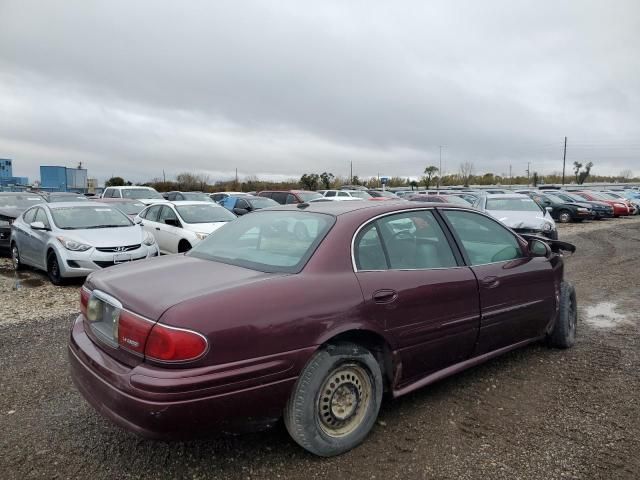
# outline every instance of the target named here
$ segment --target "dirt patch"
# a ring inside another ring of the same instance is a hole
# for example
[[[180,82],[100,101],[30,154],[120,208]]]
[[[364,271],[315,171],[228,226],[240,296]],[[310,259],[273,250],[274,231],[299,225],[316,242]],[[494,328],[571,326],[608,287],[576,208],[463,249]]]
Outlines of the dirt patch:
[[[637,287],[640,274],[640,222],[619,220],[605,227],[592,228],[589,223],[563,238],[576,244],[579,251],[566,261],[566,275],[576,286],[581,315],[577,344],[571,350],[554,350],[538,344],[512,353],[395,401],[386,401],[375,429],[362,446],[338,458],[318,459],[304,452],[289,439],[282,425],[263,433],[238,436],[217,436],[206,440],[168,443],[142,440],[115,427],[91,409],[73,387],[67,372],[66,343],[72,315],[53,315],[17,324],[0,325],[3,374],[0,378],[0,471],[5,479],[44,478],[121,478],[312,479],[319,478],[414,479],[549,479],[572,478],[595,479],[640,479],[640,405],[637,398],[640,391],[640,298]],[[590,307],[602,314],[604,301],[615,305],[610,311],[626,318],[611,328],[598,328],[586,321]],[[44,286],[24,290],[41,293],[32,299],[31,310],[46,304],[45,295],[70,295],[66,308],[75,309],[77,288],[52,288]]]

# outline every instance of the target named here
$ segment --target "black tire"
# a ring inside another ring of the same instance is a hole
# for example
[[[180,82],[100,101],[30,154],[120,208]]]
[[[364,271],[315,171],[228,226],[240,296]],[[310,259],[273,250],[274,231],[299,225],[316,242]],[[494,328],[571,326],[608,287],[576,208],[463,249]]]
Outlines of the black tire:
[[[366,437],[376,421],[382,400],[383,388],[381,369],[373,355],[366,349],[353,343],[341,342],[317,351],[300,374],[284,412],[284,421],[287,429],[293,440],[308,451],[319,456],[328,457],[345,453],[360,444]]]
[[[52,284],[59,286],[65,282],[61,276],[59,262],[56,254],[51,250],[47,255],[47,273],[50,280]]]
[[[547,341],[550,346],[563,349],[569,348],[573,346],[575,342],[578,316],[577,303],[574,286],[567,282],[561,283],[560,302],[560,306],[558,316],[552,330],[547,337]]]
[[[192,247],[190,243],[189,242],[185,240],[181,240],[179,243],[178,248],[178,253],[185,253],[189,251]]]
[[[570,223],[572,219],[571,213],[567,210],[563,210],[559,212],[558,217],[558,221],[561,223]]]
[[[17,246],[14,241],[11,245],[11,253],[14,270],[19,271],[24,270],[25,266],[20,259],[20,254]]]

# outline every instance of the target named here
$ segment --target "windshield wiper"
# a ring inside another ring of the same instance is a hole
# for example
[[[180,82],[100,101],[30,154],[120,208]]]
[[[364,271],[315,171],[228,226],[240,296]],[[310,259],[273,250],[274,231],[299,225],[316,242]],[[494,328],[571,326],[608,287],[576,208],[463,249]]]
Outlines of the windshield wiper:
[[[107,228],[111,228],[120,227],[124,225],[97,225],[93,226],[83,227],[86,229],[92,229]],[[124,226],[126,226],[125,224]]]

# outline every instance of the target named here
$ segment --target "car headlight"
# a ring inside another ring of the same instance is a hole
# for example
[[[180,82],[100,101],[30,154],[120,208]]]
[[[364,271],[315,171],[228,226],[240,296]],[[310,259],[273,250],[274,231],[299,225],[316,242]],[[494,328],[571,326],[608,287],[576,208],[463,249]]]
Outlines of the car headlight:
[[[74,251],[78,251],[82,252],[92,248],[90,245],[85,244],[63,237],[57,237],[57,239],[67,250]]]
[[[545,223],[543,226],[543,230],[548,232],[549,231],[553,230],[553,228],[552,224],[548,223]]]
[[[145,237],[143,241],[143,244],[147,246],[151,246],[155,244],[156,242],[155,237],[151,234],[149,232],[145,232]]]
[[[210,234],[206,233],[195,233],[196,237],[200,240],[204,240]]]
[[[581,212],[588,212],[589,210],[590,209],[580,207],[576,209],[578,210],[576,211]]]

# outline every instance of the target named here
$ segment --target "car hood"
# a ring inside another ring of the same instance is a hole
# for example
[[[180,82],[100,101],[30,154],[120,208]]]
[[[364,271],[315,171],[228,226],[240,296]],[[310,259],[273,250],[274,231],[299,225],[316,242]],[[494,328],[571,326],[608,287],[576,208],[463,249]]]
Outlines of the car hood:
[[[13,220],[17,218],[24,210],[23,209],[13,208],[0,208],[0,220]]]
[[[133,225],[129,227],[106,228],[75,230],[64,230],[60,229],[55,231],[56,234],[94,247],[110,247],[125,246],[139,244],[144,240],[144,234],[142,228],[138,225]]]
[[[520,228],[535,229],[542,229],[545,223],[555,224],[552,220],[541,212],[513,211],[495,211],[487,210],[488,213],[496,218],[509,227],[516,229]]]
[[[265,273],[180,254],[161,257],[119,265],[93,273],[88,277],[86,285],[91,289],[99,289],[119,300],[125,308],[153,320],[158,320],[167,309],[180,303],[205,295],[230,289],[251,283],[285,275]]]

